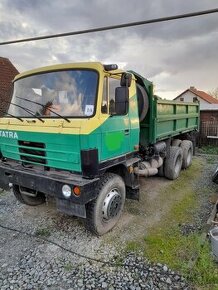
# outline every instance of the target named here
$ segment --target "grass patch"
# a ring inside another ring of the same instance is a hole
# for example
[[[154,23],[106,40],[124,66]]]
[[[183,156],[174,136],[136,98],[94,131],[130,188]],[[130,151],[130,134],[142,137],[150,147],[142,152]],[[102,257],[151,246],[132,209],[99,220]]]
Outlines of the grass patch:
[[[126,247],[126,252],[141,252],[144,246],[145,246],[143,242],[139,240],[140,241],[129,241]]]
[[[218,155],[218,146],[206,145],[208,146],[203,146],[200,148],[199,149],[199,153],[208,154]]]
[[[180,225],[192,221],[193,214],[196,207],[197,206],[194,191],[188,190],[185,195],[180,201],[175,204],[161,222],[159,226],[155,228],[150,230],[148,235],[145,239],[146,247],[146,254],[152,261],[166,263],[171,267],[177,270],[181,267],[181,260],[183,263],[187,263],[192,255],[196,255],[195,247],[196,243],[196,236],[192,235],[188,236],[183,236],[180,232]]]
[[[45,237],[49,237],[51,234],[49,229],[47,228],[40,228],[36,230],[35,233],[36,236]]]
[[[149,258],[153,262],[159,262],[167,265],[171,268],[178,271],[196,285],[205,286],[211,285],[209,289],[213,289],[212,285],[218,284],[218,270],[216,265],[213,261],[211,255],[211,251],[209,243],[207,241],[202,247],[202,233],[198,232],[193,233],[186,236],[181,233],[181,225],[185,224],[189,224],[193,222],[193,217],[200,205],[198,200],[195,186],[193,186],[200,177],[203,166],[203,161],[199,159],[194,159],[193,165],[187,170],[183,171],[178,179],[174,181],[163,189],[160,195],[160,203],[164,205],[165,200],[170,206],[157,225],[149,228],[146,237],[138,241],[130,241],[127,245],[127,251],[136,251],[140,249],[144,252],[145,257]]]
[[[73,267],[72,263],[69,262],[64,265],[64,270],[69,272],[70,271],[74,270],[73,269]]]
[[[198,258],[196,262],[196,263],[192,269],[190,269],[190,267],[184,269],[184,271],[189,279],[190,280],[200,285],[207,285],[211,287],[208,289],[218,289],[217,287],[218,281],[218,269],[213,260],[211,256],[211,249],[210,245],[208,241],[207,240],[203,246],[200,242],[197,246],[198,252]]]
[[[1,196],[5,195],[6,191],[4,189],[0,188],[0,196]]]

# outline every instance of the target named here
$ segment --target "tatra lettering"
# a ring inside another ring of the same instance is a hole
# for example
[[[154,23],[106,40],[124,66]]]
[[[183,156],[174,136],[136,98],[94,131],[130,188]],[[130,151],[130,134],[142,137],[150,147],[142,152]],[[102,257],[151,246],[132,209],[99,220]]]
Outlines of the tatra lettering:
[[[16,132],[6,131],[1,131],[0,129],[0,137],[9,138],[14,139],[18,139],[18,134]]]

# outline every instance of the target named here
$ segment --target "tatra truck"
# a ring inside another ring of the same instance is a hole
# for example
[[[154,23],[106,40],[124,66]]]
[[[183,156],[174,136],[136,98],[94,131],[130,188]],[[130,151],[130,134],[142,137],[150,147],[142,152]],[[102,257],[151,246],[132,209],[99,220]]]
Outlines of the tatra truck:
[[[1,109],[0,128],[0,187],[5,188],[9,186],[18,200],[22,203],[32,206],[36,206],[45,202],[47,197],[55,199],[57,208],[62,213],[83,218],[88,230],[97,235],[102,235],[111,230],[117,223],[121,215],[126,198],[139,200],[140,184],[140,177],[147,177],[157,175],[173,180],[179,176],[181,169],[186,169],[191,165],[193,153],[195,148],[195,138],[199,123],[199,106],[198,102],[189,103],[163,100],[153,94],[153,84],[141,75],[133,71],[125,71],[118,69],[117,64],[106,65],[96,62],[63,64],[39,68],[19,74],[15,78],[13,82],[13,90],[11,102],[4,101],[6,109]]]

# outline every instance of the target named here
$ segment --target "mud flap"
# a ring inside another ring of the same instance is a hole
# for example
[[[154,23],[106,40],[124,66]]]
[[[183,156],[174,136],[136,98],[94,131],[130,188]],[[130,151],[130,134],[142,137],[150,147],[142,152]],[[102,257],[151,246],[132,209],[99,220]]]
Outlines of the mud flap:
[[[139,188],[133,189],[129,187],[126,187],[126,198],[129,199],[135,200],[139,201],[140,199],[140,192]]]
[[[82,218],[86,218],[86,209],[84,204],[76,204],[69,200],[60,199],[56,199],[56,202],[57,210],[68,215],[82,217]]]

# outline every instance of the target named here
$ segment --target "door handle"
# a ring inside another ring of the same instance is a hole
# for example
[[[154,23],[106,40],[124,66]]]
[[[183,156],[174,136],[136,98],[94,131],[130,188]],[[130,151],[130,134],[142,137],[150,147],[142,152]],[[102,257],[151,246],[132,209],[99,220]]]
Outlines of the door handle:
[[[125,129],[124,133],[125,131],[125,135],[129,135],[130,130],[129,129]]]

